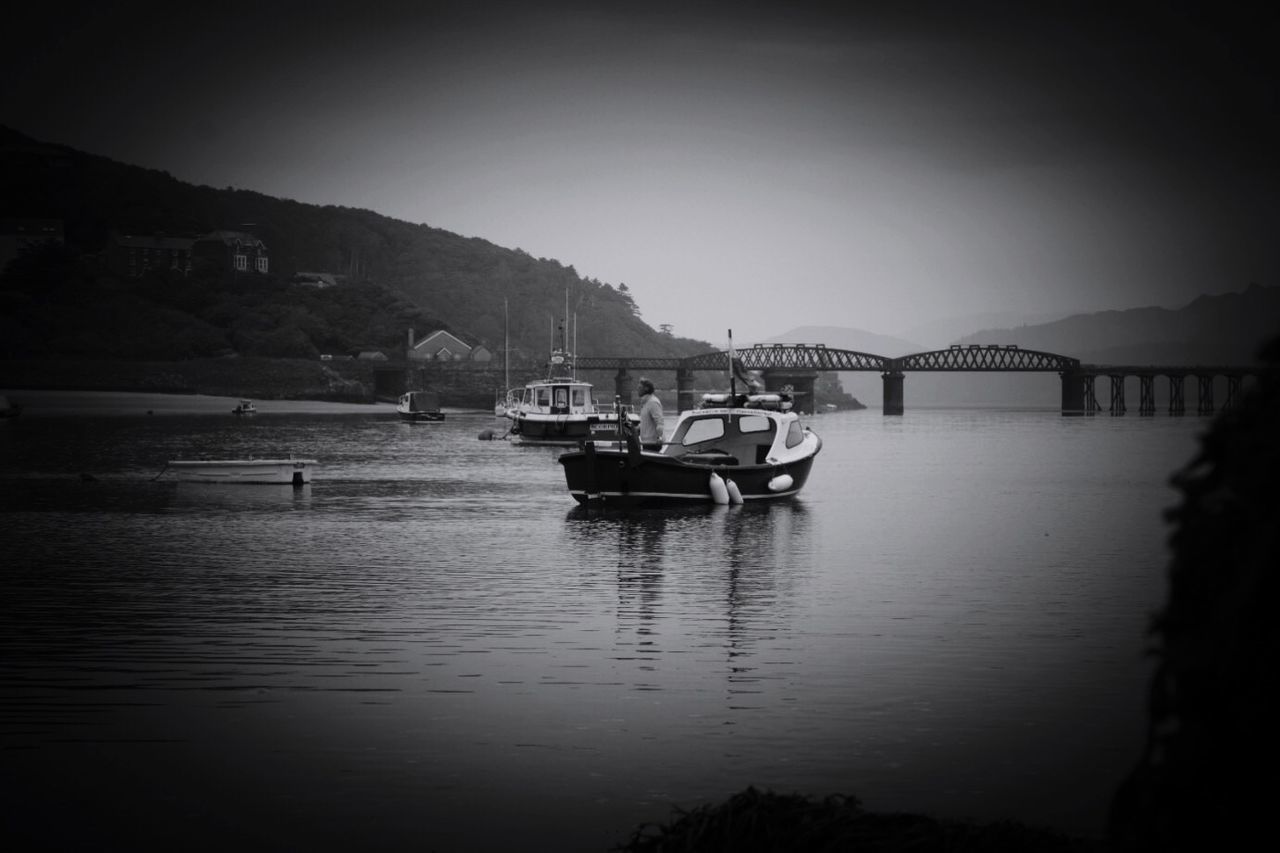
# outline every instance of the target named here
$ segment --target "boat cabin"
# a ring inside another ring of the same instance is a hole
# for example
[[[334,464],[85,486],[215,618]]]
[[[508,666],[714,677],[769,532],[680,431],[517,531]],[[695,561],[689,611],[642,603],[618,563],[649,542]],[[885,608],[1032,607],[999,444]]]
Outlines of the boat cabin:
[[[439,394],[433,391],[410,391],[400,397],[401,407],[410,412],[440,412]]]
[[[782,394],[732,395],[705,395],[702,407],[683,414],[664,450],[663,454],[693,461],[733,465],[764,465],[781,450],[799,446],[805,439],[805,432],[797,416],[790,413],[790,401]]]
[[[592,386],[588,383],[565,379],[531,384],[527,387],[520,406],[521,411],[527,413],[558,415],[594,413],[598,410],[591,395]]]

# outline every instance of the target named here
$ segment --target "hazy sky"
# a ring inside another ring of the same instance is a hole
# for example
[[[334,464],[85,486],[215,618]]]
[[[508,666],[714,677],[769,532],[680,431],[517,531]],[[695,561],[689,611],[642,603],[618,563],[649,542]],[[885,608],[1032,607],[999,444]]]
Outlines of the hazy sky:
[[[0,36],[0,121],[26,134],[168,172],[189,182],[250,189],[306,202],[361,207],[551,258],[610,284],[628,284],[649,324],[671,323],[679,334],[720,342],[729,326],[743,342],[803,325],[852,326],[890,335],[945,316],[1004,311],[1032,313],[1183,304],[1197,295],[1278,283],[1275,28],[1231,10],[1210,14],[1189,3],[1152,4],[1145,13],[1085,12],[1079,4],[1015,14],[988,3],[853,3],[842,15],[736,4],[409,2],[368,1],[336,9],[330,4],[97,4],[23,4]]]

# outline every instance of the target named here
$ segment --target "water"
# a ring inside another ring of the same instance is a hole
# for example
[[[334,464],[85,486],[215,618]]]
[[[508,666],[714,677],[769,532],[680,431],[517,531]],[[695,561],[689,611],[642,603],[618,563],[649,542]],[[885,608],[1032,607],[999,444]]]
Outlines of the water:
[[[105,397],[86,408],[48,406],[0,426],[0,522],[7,553],[0,606],[0,725],[8,836],[57,846],[88,837],[96,847],[485,850],[608,850],[640,824],[754,786],[784,792],[856,794],[869,808],[984,820],[1010,818],[1100,837],[1113,787],[1137,756],[1144,730],[1145,626],[1164,596],[1167,530],[1160,513],[1178,499],[1167,478],[1193,455],[1203,418],[1063,418],[1051,411],[912,410],[899,419],[864,410],[810,419],[826,442],[805,492],[791,504],[603,515],[580,512],[566,493],[555,450],[476,440],[493,416],[452,412],[443,424],[401,425],[389,408],[293,404],[238,420],[221,401]],[[175,484],[162,471],[169,458],[274,457],[291,453],[320,460],[315,482],[305,487]]]

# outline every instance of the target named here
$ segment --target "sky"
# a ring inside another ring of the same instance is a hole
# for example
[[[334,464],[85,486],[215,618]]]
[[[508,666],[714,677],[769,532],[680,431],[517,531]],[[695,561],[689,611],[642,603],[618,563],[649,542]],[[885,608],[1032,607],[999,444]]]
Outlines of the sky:
[[[303,202],[357,207],[551,258],[612,286],[626,283],[649,325],[670,324],[676,334],[720,343],[729,327],[747,343],[805,325],[842,326],[907,337],[920,325],[967,315],[1041,316],[1154,305],[1180,307],[1199,295],[1279,283],[1276,28],[1257,13],[1180,2],[1122,5],[986,3],[848,3],[840,14],[796,4],[497,2],[161,4],[126,2],[110,4],[26,4],[12,11],[0,37],[0,122],[33,137],[167,172],[189,183],[248,189]]]

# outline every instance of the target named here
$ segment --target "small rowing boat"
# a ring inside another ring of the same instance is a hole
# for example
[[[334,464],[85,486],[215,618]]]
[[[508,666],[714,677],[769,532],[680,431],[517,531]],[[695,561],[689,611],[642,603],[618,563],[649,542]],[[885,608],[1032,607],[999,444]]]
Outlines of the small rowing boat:
[[[262,484],[287,484],[298,486],[310,483],[317,461],[313,459],[289,459],[207,460],[171,460],[166,468],[177,473],[177,479],[186,482]]]

